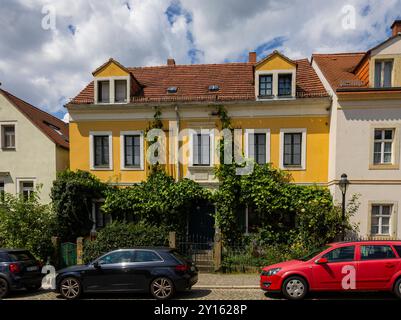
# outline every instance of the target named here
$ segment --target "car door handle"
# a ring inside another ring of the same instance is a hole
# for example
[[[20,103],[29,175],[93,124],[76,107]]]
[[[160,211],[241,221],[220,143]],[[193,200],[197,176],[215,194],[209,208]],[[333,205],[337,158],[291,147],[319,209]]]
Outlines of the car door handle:
[[[385,267],[390,268],[396,267],[395,266],[395,264],[389,263],[385,264]]]

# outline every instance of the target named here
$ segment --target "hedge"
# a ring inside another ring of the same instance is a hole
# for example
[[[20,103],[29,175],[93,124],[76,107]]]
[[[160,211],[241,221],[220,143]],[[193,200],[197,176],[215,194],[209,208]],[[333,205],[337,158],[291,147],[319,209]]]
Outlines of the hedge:
[[[153,226],[147,224],[141,223],[136,224],[132,223],[117,222],[113,222],[98,232],[96,239],[93,241],[85,241],[83,257],[85,263],[92,261],[103,254],[120,248],[128,248],[142,246],[164,246],[168,245],[168,232],[166,228]]]

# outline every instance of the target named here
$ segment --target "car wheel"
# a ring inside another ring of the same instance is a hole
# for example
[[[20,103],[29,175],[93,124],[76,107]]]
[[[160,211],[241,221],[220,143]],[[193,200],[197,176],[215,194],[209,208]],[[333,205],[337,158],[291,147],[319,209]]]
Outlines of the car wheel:
[[[151,294],[152,294],[154,298],[161,300],[165,300],[170,298],[173,296],[174,292],[174,287],[173,282],[168,278],[164,277],[160,277],[153,280],[150,287]]]
[[[397,280],[394,287],[394,292],[397,297],[401,299],[401,278]]]
[[[71,300],[77,299],[80,297],[81,293],[81,285],[79,280],[73,277],[68,277],[64,279],[63,279],[60,284],[60,292],[62,296],[66,299]]]
[[[284,281],[282,288],[282,292],[287,299],[294,300],[299,300],[303,299],[306,295],[308,291],[308,286],[306,282],[303,278],[295,276],[294,277],[290,277]]]
[[[5,279],[1,278],[0,279],[0,299],[4,298],[8,295],[9,291],[9,287],[8,283]]]

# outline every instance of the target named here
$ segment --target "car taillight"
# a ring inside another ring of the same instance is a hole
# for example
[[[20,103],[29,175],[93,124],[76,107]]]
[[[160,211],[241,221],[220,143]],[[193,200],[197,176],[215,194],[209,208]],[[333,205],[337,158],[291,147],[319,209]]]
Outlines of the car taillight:
[[[19,273],[20,271],[20,266],[18,264],[14,263],[13,263],[9,265],[9,269],[11,273]]]
[[[175,268],[176,271],[184,272],[189,270],[189,266],[187,265],[177,265]]]

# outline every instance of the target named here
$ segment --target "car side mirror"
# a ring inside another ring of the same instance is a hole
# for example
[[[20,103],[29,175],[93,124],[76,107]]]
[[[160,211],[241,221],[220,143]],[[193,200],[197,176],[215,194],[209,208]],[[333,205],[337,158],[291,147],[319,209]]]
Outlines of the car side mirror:
[[[101,267],[98,261],[96,261],[93,263],[93,267],[97,269],[100,269]]]
[[[317,264],[327,264],[328,262],[327,258],[326,258],[323,257],[318,259],[314,262]]]

